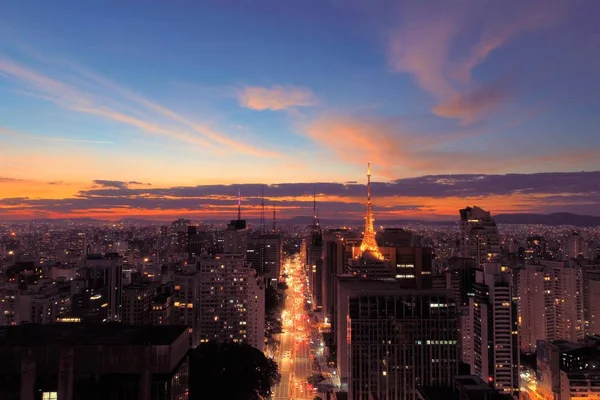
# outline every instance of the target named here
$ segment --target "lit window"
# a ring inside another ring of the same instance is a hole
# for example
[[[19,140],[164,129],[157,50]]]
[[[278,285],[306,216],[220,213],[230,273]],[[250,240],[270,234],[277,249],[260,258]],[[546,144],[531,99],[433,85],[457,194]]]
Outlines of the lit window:
[[[42,395],[42,400],[56,400],[58,399],[57,392],[43,392]]]

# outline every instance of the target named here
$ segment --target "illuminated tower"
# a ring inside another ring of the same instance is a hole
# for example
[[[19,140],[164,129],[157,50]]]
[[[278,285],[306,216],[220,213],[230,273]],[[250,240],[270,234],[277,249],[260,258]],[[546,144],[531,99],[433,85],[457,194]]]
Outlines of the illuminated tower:
[[[368,195],[366,207],[365,226],[363,239],[360,248],[362,253],[369,252],[374,256],[379,259],[383,258],[379,250],[376,240],[374,226],[374,221],[373,214],[371,206],[372,205],[371,198],[371,190],[370,186],[371,182],[371,176],[370,163],[369,161],[367,174],[368,182],[367,187],[368,191]]]

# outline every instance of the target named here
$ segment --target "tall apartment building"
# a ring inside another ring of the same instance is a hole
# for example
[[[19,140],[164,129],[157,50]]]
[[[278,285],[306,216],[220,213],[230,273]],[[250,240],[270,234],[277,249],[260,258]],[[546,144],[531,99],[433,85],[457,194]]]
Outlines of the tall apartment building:
[[[350,237],[354,237],[354,232],[343,229],[329,230],[323,234],[322,255],[322,276],[321,280],[324,317],[330,321],[333,317],[335,305],[335,288],[337,275],[345,273],[345,266],[346,262],[345,255],[345,245]]]
[[[536,349],[536,342],[539,340],[545,340],[549,337],[553,338],[553,332],[555,328],[554,313],[554,295],[552,274],[546,271],[546,267],[541,265],[526,265],[518,271],[519,277],[519,315],[520,347],[522,352],[529,353],[534,353]]]
[[[518,332],[517,305],[513,300],[513,282],[511,274],[508,268],[496,263],[485,263],[482,270],[476,272],[475,296],[473,303],[474,361],[473,372],[478,375],[485,381],[492,383],[496,389],[506,394],[517,396],[519,391],[519,345]]]
[[[319,311],[323,309],[323,275],[323,236],[320,226],[315,223],[311,226],[311,230],[304,239],[306,243],[306,265],[308,272],[310,292],[312,293],[312,300],[313,308]]]
[[[106,322],[121,321],[122,294],[123,290],[123,276],[122,257],[116,253],[107,253],[103,255],[99,254],[89,254],[85,262],[84,270],[86,279],[89,283],[89,287],[97,289],[106,288]]]
[[[451,384],[453,376],[457,373],[457,330],[456,307],[451,293],[443,291],[416,291],[399,290],[393,295],[378,295],[374,293],[348,297],[348,339],[350,371],[349,398],[367,400],[374,398],[383,399],[415,399],[417,386],[446,386]]]
[[[591,291],[584,290],[584,279],[582,267],[576,266],[570,266],[562,261],[544,261],[538,265],[526,265],[518,271],[519,277],[519,317],[521,350],[530,353],[535,352],[537,340],[559,340],[576,341],[584,338],[586,331],[586,322],[590,327],[590,321],[595,318],[597,306],[590,299],[600,295],[600,289],[591,278],[590,283]],[[592,291],[597,294],[587,297]],[[588,307],[584,307],[587,301]]]
[[[499,256],[501,251],[500,244],[500,237],[497,226],[490,213],[476,206],[472,208],[470,206],[460,210],[461,222],[461,235],[460,239],[461,253],[461,257],[473,258],[479,263],[488,262],[494,260]]]
[[[153,284],[135,284],[124,287],[123,292],[122,322],[127,324],[142,325],[150,324],[150,312],[152,308],[152,301],[156,294],[156,286]]]
[[[173,323],[176,325],[186,325],[190,334],[190,343],[193,348],[197,347],[200,342],[199,310],[200,296],[200,274],[196,269],[194,265],[175,272],[173,276],[174,284],[174,304]]]
[[[213,257],[202,257],[199,264],[201,292],[199,307],[201,341],[223,341],[244,342],[261,349],[264,343],[264,286],[258,284],[255,271],[247,265],[244,252],[240,254],[218,254]],[[256,335],[262,325],[262,335]],[[255,299],[262,296],[263,300]]]
[[[280,234],[272,233],[267,234],[261,234],[253,237],[249,237],[247,241],[247,248],[246,253],[247,257],[247,261],[254,270],[261,275],[266,277],[269,284],[273,284],[277,282],[279,278],[282,259],[283,247],[282,239]]]
[[[265,283],[264,278],[254,272],[256,271],[249,271],[248,283],[247,308],[247,343],[261,351],[264,351],[265,333]]]
[[[578,266],[569,266],[561,262],[545,262],[550,270],[554,281],[555,311],[554,321],[556,327],[555,336],[547,339],[559,339],[571,341],[576,341],[584,338],[585,334],[585,323],[583,303],[584,302],[583,289],[583,269]]]

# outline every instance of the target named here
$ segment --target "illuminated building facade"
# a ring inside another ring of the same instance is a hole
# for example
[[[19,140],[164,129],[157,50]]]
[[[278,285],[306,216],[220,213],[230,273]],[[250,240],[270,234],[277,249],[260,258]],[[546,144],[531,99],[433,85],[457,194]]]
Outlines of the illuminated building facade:
[[[450,292],[427,290],[418,291],[398,290],[394,295],[379,295],[374,292],[367,294],[348,297],[348,341],[350,370],[349,397],[356,400],[389,399],[410,400],[415,399],[417,386],[450,386],[458,368],[456,305]]]
[[[248,343],[256,347],[262,348],[264,341],[264,285],[257,276],[255,271],[246,264],[245,254],[218,254],[213,257],[202,257],[199,264],[201,292],[199,303],[199,312],[201,341],[238,342]],[[257,333],[262,325],[262,336]]]

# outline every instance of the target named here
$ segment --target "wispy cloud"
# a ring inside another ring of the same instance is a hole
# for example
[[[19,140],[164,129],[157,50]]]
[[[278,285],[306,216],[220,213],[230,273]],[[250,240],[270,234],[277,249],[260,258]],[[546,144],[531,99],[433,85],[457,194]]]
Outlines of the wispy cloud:
[[[287,109],[293,107],[315,106],[318,102],[317,98],[312,91],[306,88],[293,86],[286,86],[276,85],[271,87],[246,87],[239,91],[238,96],[238,100],[243,107],[261,111],[264,110],[270,110],[275,111]]]
[[[26,93],[44,99],[71,110],[94,115],[113,121],[132,126],[144,132],[207,149],[232,151],[259,157],[278,157],[282,155],[278,152],[253,145],[215,129],[204,123],[193,121],[170,109],[145,98],[89,70],[65,61],[58,62],[68,72],[68,80],[55,78],[46,75],[0,54],[0,72],[9,77],[15,84],[24,85],[27,89]]]
[[[475,1],[467,1],[470,7],[458,7],[453,3],[427,2],[407,2],[403,8],[400,27],[392,31],[388,45],[388,61],[394,71],[411,74],[419,85],[433,96],[439,104],[433,109],[436,115],[448,118],[458,119],[464,124],[471,124],[506,102],[512,95],[512,91],[504,89],[495,82],[489,83],[475,82],[472,77],[473,69],[483,63],[492,53],[523,33],[550,27],[564,19],[568,9],[568,2],[564,0],[551,0],[543,2],[493,2],[483,6]],[[466,45],[465,35],[480,38]],[[462,53],[468,56],[461,58],[454,55]],[[479,27],[472,21],[483,21]]]
[[[113,144],[114,142],[110,141],[79,139],[57,137],[45,136],[28,134],[28,133],[19,132],[0,126],[0,134],[17,137],[25,139],[40,141],[62,142],[75,143],[101,144]]]

